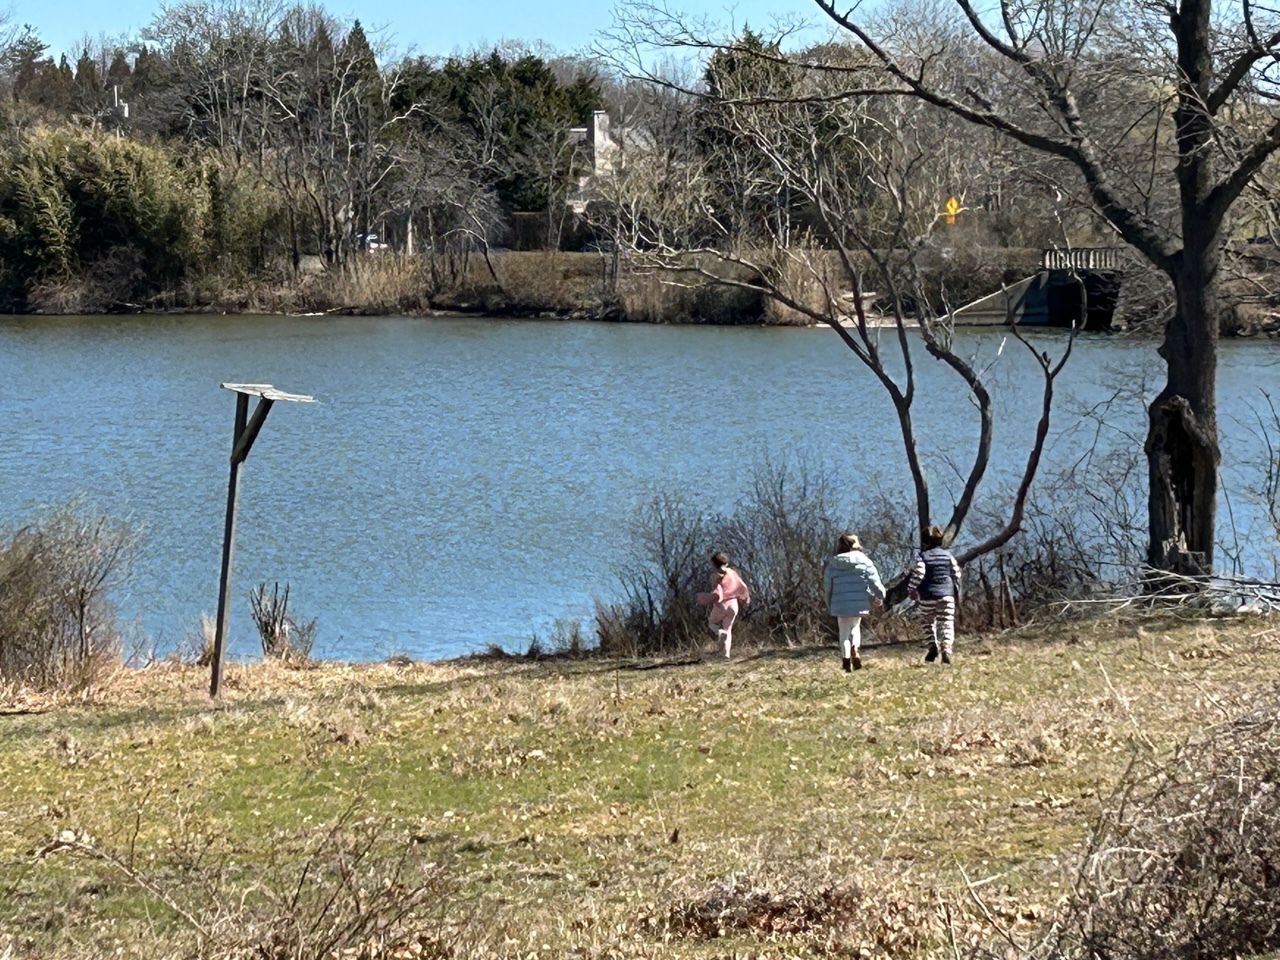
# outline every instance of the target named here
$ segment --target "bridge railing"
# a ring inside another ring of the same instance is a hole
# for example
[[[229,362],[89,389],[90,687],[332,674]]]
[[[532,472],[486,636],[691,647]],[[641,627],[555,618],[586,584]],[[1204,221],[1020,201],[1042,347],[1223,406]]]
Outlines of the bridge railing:
[[[1041,270],[1118,271],[1124,270],[1127,253],[1127,247],[1094,247],[1066,249],[1056,248],[1045,249],[1042,254]]]

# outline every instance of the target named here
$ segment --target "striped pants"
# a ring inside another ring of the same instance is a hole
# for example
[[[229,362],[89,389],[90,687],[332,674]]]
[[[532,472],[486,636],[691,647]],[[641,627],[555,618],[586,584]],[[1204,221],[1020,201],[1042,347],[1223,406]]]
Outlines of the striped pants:
[[[953,651],[955,618],[955,597],[950,596],[936,599],[920,598],[918,602],[920,619],[925,629],[926,640],[937,645],[941,651],[949,654]]]

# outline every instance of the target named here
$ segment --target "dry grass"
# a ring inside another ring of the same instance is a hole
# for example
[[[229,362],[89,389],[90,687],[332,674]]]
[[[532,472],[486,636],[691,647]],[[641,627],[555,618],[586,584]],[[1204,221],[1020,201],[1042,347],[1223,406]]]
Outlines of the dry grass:
[[[486,258],[479,252],[409,256],[386,254],[353,256],[341,269],[326,269],[296,277],[282,265],[251,278],[209,275],[187,279],[179,288],[146,301],[150,308],[182,307],[225,312],[422,315],[441,310],[507,316],[550,316],[657,323],[809,325],[811,318],[768,299],[754,286],[752,270],[709,254],[697,255],[698,266],[714,274],[743,281],[747,288],[708,284],[693,274],[665,271],[643,257],[614,263],[611,254],[531,250],[499,250]],[[1002,282],[1034,271],[1028,250],[977,247],[929,264],[930,297],[941,299],[944,290],[954,305],[997,288]],[[786,255],[755,252],[748,259],[761,262],[784,291],[817,310],[826,309],[825,281],[838,296],[849,286],[840,262],[831,251],[798,250]],[[83,281],[43,290],[37,298],[44,312],[87,312],[108,308],[87,303]],[[876,275],[865,255],[853,256],[869,278]],[[867,286],[881,289],[883,282],[867,278]],[[847,295],[839,301],[843,308],[853,308]]]
[[[781,291],[792,299],[819,313],[825,313],[829,305],[827,291],[837,296],[849,288],[849,281],[835,254],[819,251],[795,251],[790,255],[779,255],[774,267],[775,281]],[[813,322],[809,316],[774,300],[768,300],[766,307],[767,314],[772,323],[787,325],[807,325]],[[839,308],[852,314],[854,308],[852,299],[839,301]]]
[[[429,282],[421,260],[392,256],[363,256],[354,258],[341,270],[332,270],[314,279],[313,287],[306,293],[315,305],[326,304],[325,309],[346,308],[371,313],[416,311],[426,305]]]
[[[863,671],[845,676],[833,649],[750,652],[732,662],[498,661],[321,666],[301,672],[270,663],[228,666],[224,703],[208,704],[205,671],[174,665],[121,673],[82,701],[11,700],[30,713],[8,716],[0,753],[0,956],[9,944],[15,956],[230,956],[231,939],[199,938],[177,908],[202,925],[278,923],[290,877],[328,831],[354,817],[380,839],[366,851],[366,874],[383,877],[409,850],[439,896],[388,925],[404,953],[353,944],[361,956],[621,957],[956,956],[1001,927],[1028,938],[1070,883],[1073,864],[1117,779],[1135,756],[1160,755],[1188,733],[1241,711],[1280,665],[1280,631],[1273,622],[1068,626],[960,643],[954,668],[926,667],[913,647],[869,651]],[[117,858],[164,895],[155,894],[86,849]],[[190,899],[193,878],[222,892],[210,903]]]
[[[655,271],[622,274],[618,279],[617,290],[626,318],[630,320],[648,323],[679,322],[692,316],[693,302],[693,289]]]

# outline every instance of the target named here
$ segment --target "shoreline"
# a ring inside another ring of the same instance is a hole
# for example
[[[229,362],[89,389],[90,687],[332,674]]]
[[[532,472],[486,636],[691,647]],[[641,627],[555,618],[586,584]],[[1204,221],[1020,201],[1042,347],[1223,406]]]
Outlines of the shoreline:
[[[404,310],[391,307],[345,306],[319,311],[272,310],[255,306],[236,309],[221,309],[215,306],[187,307],[164,307],[58,313],[40,311],[0,313],[0,317],[12,320],[52,320],[69,318],[246,317],[250,316],[274,319],[329,318],[399,318],[413,320],[449,319],[546,321],[633,324],[655,326],[694,326],[816,330],[831,329],[827,323],[770,322],[764,318],[741,320],[669,319],[634,318],[582,309],[525,308],[478,305],[473,308],[449,307]],[[1158,342],[1163,334],[1157,327],[1137,326],[1086,331],[1093,335]],[[1245,331],[1225,330],[1219,336],[1224,342],[1280,341],[1280,324],[1269,327]],[[954,329],[968,331],[1009,329],[1012,325],[997,322],[955,323]],[[868,329],[889,330],[897,327],[895,319],[885,315],[867,318]],[[1042,324],[1024,324],[1018,328],[1030,332],[1067,332],[1067,328]],[[906,319],[903,325],[908,330],[920,329],[918,321]],[[856,321],[846,317],[839,325],[851,329],[856,327]]]
[[[297,267],[275,260],[250,275],[195,274],[161,287],[148,281],[128,295],[83,272],[8,302],[12,316],[216,316],[220,315],[523,319],[723,326],[813,326],[808,315],[769,298],[757,267],[700,253],[687,267],[651,265],[605,254],[551,250],[501,250],[484,257],[447,254],[365,254],[331,267],[310,256]],[[933,250],[922,267],[919,296],[961,312],[1014,288],[1040,269],[1041,251],[1028,248],[976,247]],[[830,256],[819,255],[783,266],[772,280],[800,302],[822,313],[832,295],[835,309],[843,314],[854,309],[854,294],[844,282],[822,280],[835,265]],[[1237,285],[1224,290],[1220,332],[1225,339],[1280,338],[1280,307],[1258,299],[1254,290]],[[1156,338],[1162,335],[1167,298],[1146,290],[1136,279],[1118,293],[1110,332]],[[1002,315],[973,318],[965,327],[1004,326]],[[879,294],[864,292],[862,304],[873,311]],[[881,319],[876,328],[894,325]]]
[[[700,648],[630,656],[605,652],[597,647],[514,652],[493,647],[437,658],[419,658],[401,652],[370,660],[335,657],[228,657],[223,660],[224,689],[236,690],[235,677],[294,678],[291,687],[308,686],[306,678],[441,671],[451,673],[508,668],[539,670],[602,667],[612,670],[642,672],[682,667],[747,667],[794,656],[828,658],[838,667],[838,643],[834,639],[784,647],[747,641],[735,647],[734,658],[725,662],[715,641],[709,641]],[[165,685],[175,678],[208,678],[212,665],[177,651],[140,662],[122,659],[106,667],[99,678],[76,690],[42,690],[10,681],[0,684],[0,716],[34,715],[75,706],[100,706],[110,702],[109,691],[156,684]],[[1215,614],[1189,620],[1154,609],[1136,616],[1058,618],[958,636],[959,645],[984,649],[992,645],[1022,645],[1044,634],[1054,638],[1087,633],[1102,642],[1108,623],[1124,630],[1186,630],[1201,628],[1230,632],[1248,630],[1250,636],[1280,632],[1280,613],[1240,612],[1228,615]],[[924,646],[916,639],[880,639],[869,636],[860,649],[875,656],[915,659]],[[46,701],[42,707],[24,708],[23,703]],[[200,692],[207,691],[202,679]]]

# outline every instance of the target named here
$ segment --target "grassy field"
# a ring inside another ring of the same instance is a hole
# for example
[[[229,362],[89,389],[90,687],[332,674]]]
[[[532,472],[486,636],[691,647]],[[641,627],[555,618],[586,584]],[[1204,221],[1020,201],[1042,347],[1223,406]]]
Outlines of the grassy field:
[[[958,956],[999,929],[1029,937],[1065,890],[1091,823],[1133,759],[1160,755],[1189,733],[1232,716],[1278,675],[1280,628],[1273,620],[1061,625],[959,643],[955,666],[924,665],[914,647],[871,650],[862,671],[845,675],[834,650],[745,651],[732,661],[620,662],[595,659],[315,666],[231,665],[223,703],[208,702],[205,672],[175,664],[124,672],[78,700],[49,704],[10,694],[0,720],[0,957],[357,956],[631,957]]]

